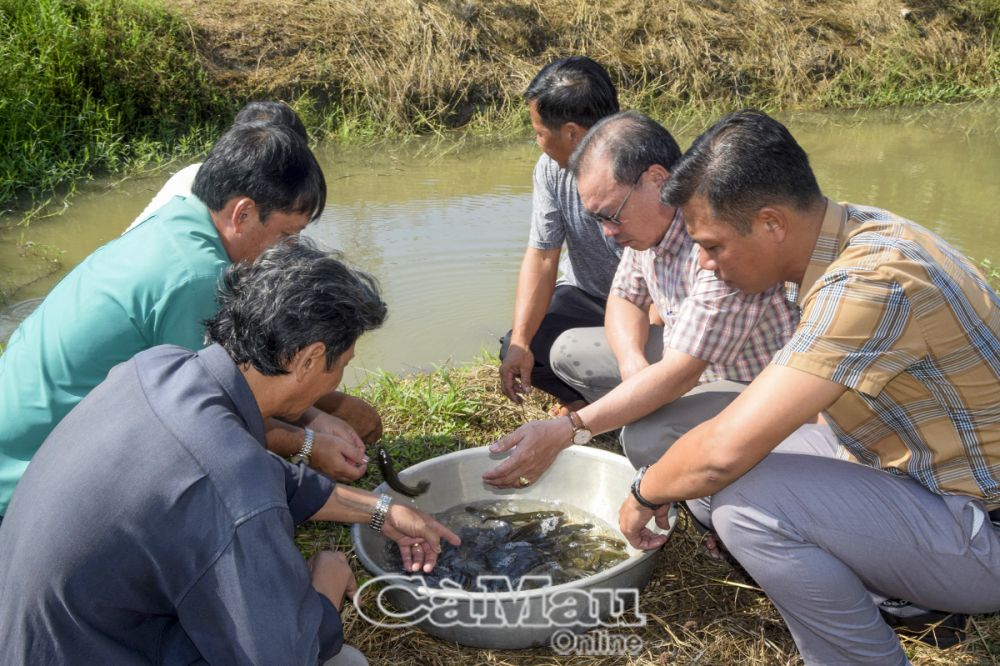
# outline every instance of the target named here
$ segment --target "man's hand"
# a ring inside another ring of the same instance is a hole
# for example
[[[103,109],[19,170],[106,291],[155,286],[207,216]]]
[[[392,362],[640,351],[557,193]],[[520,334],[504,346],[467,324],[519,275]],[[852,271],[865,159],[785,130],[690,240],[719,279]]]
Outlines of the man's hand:
[[[619,513],[619,527],[622,533],[633,547],[644,550],[649,550],[661,547],[667,540],[668,536],[655,533],[647,527],[650,518],[655,516],[657,526],[663,529],[669,529],[669,519],[668,514],[671,504],[665,504],[655,512],[639,504],[630,493],[621,505]]]
[[[521,426],[512,433],[490,445],[490,453],[500,453],[514,449],[510,457],[498,466],[482,475],[484,482],[499,488],[515,488],[525,486],[519,481],[522,477],[533,484],[549,468],[557,456],[571,442],[573,427],[568,417],[530,422]]]
[[[314,406],[321,411],[345,421],[357,434],[365,444],[372,444],[380,439],[383,431],[381,418],[373,406],[361,399],[338,391],[334,391],[318,399]]]
[[[313,556],[308,563],[311,573],[312,585],[320,593],[327,597],[337,609],[341,611],[345,597],[353,598],[357,591],[357,582],[345,555],[339,551],[325,550]]]
[[[359,442],[355,442],[340,436],[316,431],[313,452],[311,458],[311,467],[341,482],[347,482],[356,481],[366,472],[368,459],[365,455],[363,446]]]
[[[356,432],[346,421],[317,409],[311,409],[301,421],[302,426],[312,428],[316,433],[311,463],[314,468],[340,481],[355,481],[365,473],[367,466],[367,459],[363,442]]]
[[[384,535],[398,544],[402,560],[404,571],[418,572],[422,570],[426,573],[431,572],[436,564],[438,555],[441,551],[440,539],[444,539],[456,547],[462,543],[456,534],[429,515],[420,510],[394,502],[390,504],[382,531]]]
[[[534,356],[528,347],[512,343],[508,348],[507,353],[499,369],[503,393],[511,400],[518,404],[522,404],[523,398],[521,394],[530,393],[532,389],[531,380],[531,375],[534,365]]]

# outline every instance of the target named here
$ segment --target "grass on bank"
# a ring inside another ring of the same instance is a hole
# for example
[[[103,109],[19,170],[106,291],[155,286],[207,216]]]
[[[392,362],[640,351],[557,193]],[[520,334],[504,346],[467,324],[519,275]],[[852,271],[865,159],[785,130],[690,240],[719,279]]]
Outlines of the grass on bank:
[[[202,150],[231,105],[209,78],[194,49],[189,26],[160,3],[148,0],[0,0],[0,113],[0,208],[16,205],[29,208],[47,200],[54,192],[96,172],[116,172],[179,151]]]
[[[362,650],[373,665],[416,664],[517,666],[523,664],[571,664],[575,666],[597,666],[605,664],[748,664],[752,666],[802,663],[780,615],[762,592],[727,565],[708,558],[699,532],[682,518],[661,554],[650,582],[640,596],[640,611],[647,615],[647,625],[635,631],[644,644],[641,653],[632,658],[559,656],[547,649],[519,650],[482,650],[450,644],[415,629],[380,629],[366,623],[351,607],[344,614],[346,641]],[[405,376],[380,374],[358,394],[375,404],[384,418],[385,442],[402,468],[451,451],[490,443],[528,420],[545,418],[547,406],[537,394],[522,408],[509,402],[500,392],[497,358],[485,355],[468,365]],[[1000,662],[1000,615],[972,618],[966,642],[952,649],[938,650],[907,638],[903,643],[915,665],[980,665]],[[310,524],[299,529],[296,541],[305,556],[330,545],[352,554],[348,529],[332,524]],[[382,481],[374,465],[358,485],[371,489]],[[596,439],[596,445],[618,452],[617,438],[611,434]],[[352,555],[353,566],[361,583],[369,577]],[[365,610],[372,618],[378,614],[373,606]]]
[[[245,0],[239,3],[166,0],[200,29],[199,49],[214,75],[242,96],[263,94],[296,100],[328,134],[347,137],[437,131],[466,126],[478,132],[520,130],[525,124],[521,93],[541,65],[559,56],[582,53],[605,63],[621,92],[623,106],[647,110],[662,118],[680,113],[712,114],[748,105],[772,110],[917,104],[994,97],[1000,92],[1000,0],[840,0],[818,3],[808,0],[763,0],[691,3],[686,0],[613,0],[597,3],[581,0],[422,0],[359,0],[348,3]]]
[[[200,152],[240,105],[251,99],[271,98],[291,101],[317,138],[363,139],[464,129],[481,135],[523,133],[527,125],[521,93],[540,66],[556,57],[582,52],[606,64],[620,90],[623,106],[643,109],[676,127],[680,118],[694,115],[701,119],[744,105],[773,110],[928,103],[997,97],[1000,93],[1000,0],[833,0],[761,0],[693,3],[686,0],[420,0],[316,0],[0,0],[0,107],[6,120],[0,127],[0,208],[38,206],[60,189],[98,172],[116,172],[179,153]]]

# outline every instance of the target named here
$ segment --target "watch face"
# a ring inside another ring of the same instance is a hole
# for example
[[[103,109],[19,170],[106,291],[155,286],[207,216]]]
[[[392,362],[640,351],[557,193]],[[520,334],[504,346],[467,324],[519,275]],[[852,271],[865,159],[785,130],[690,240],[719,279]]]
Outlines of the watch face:
[[[574,432],[573,439],[574,444],[583,445],[589,443],[592,438],[592,433],[588,429],[582,428],[584,429],[579,429]]]

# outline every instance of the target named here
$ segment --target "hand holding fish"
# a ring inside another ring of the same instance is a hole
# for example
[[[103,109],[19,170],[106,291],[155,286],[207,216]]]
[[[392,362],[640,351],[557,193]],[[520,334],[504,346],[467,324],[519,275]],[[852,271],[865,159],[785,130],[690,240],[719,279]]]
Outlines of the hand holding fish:
[[[318,410],[311,410],[300,422],[303,427],[311,428],[315,433],[314,447],[312,457],[312,466],[339,481],[354,481],[361,477],[367,469],[367,459],[363,442],[359,436],[346,421]]]
[[[399,548],[404,570],[414,572],[423,571],[427,574],[433,570],[441,549],[440,541],[443,539],[456,546],[461,544],[460,538],[452,531],[423,511],[395,502],[390,505],[382,531],[385,536],[395,541]]]
[[[484,482],[499,488],[509,488],[523,487],[537,481],[551,465],[559,453],[570,445],[573,432],[571,422],[566,418],[557,418],[526,423],[513,432],[490,445],[490,453],[501,453],[514,449],[509,458],[493,469],[483,474],[482,478]]]

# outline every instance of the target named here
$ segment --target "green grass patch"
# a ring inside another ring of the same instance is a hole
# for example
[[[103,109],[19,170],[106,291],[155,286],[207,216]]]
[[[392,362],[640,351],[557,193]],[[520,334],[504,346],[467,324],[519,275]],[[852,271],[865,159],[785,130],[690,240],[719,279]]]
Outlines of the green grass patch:
[[[218,118],[229,119],[229,104],[214,87],[193,49],[191,29],[178,17],[157,3],[145,0],[0,0],[0,107],[5,121],[0,125],[0,207],[39,205],[59,188],[71,188],[75,181],[103,171],[119,172],[176,151],[204,147],[205,139],[217,132]]]

